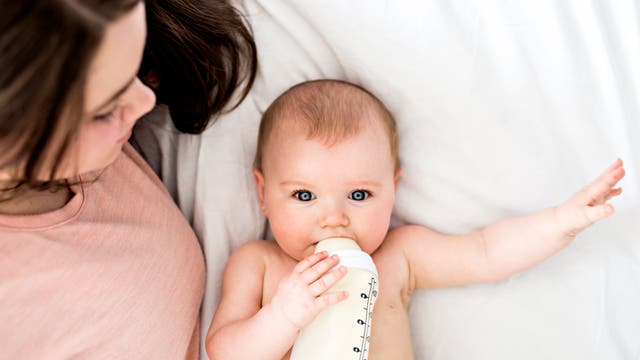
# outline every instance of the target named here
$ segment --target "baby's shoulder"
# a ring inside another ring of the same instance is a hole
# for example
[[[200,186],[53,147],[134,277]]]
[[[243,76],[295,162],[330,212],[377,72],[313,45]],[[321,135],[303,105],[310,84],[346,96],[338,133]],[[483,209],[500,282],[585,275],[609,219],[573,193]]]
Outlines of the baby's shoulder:
[[[430,237],[438,236],[437,232],[427,227],[420,225],[403,225],[392,229],[388,232],[386,237],[385,242],[399,242],[403,240],[407,241],[408,238],[410,242],[411,241],[416,239],[432,238]],[[401,246],[400,244],[395,246]]]
[[[272,248],[277,247],[276,243],[274,241],[264,240],[251,240],[244,243],[237,248],[234,252],[267,252],[272,251]]]
[[[248,260],[255,261],[260,259],[265,260],[280,249],[275,244],[275,242],[266,240],[252,240],[242,244],[232,252],[231,259],[235,259],[247,261]]]
[[[438,233],[426,227],[418,225],[405,225],[391,229],[387,234],[379,249],[375,252],[378,256],[385,255],[389,256],[411,255],[415,248],[421,246],[423,242],[427,242],[437,237]]]
[[[234,263],[245,264],[245,265],[250,263],[252,267],[259,266],[264,266],[267,264],[271,264],[278,259],[282,258],[284,254],[275,241],[263,240],[252,240],[241,245],[235,250],[233,252],[229,260],[229,266],[233,266]]]
[[[414,280],[410,277],[416,272],[415,263],[424,263],[428,258],[425,254],[431,252],[430,245],[438,235],[437,232],[423,226],[415,225],[403,225],[390,230],[381,245],[372,255],[374,261],[380,274],[381,281],[386,283],[386,287],[396,288],[405,294],[409,294],[414,288]]]

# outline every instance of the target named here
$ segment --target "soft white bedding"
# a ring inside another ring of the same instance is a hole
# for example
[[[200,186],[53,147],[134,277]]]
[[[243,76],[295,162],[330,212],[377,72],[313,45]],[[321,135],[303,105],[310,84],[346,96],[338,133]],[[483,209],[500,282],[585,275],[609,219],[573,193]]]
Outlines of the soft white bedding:
[[[260,54],[260,72],[252,93],[238,109],[223,117],[200,137],[173,134],[161,108],[143,124],[140,134],[152,154],[155,139],[162,153],[156,165],[201,238],[208,263],[208,279],[203,310],[203,336],[217,304],[222,270],[229,253],[242,242],[263,236],[265,221],[259,214],[250,171],[255,147],[255,138],[260,114],[280,92],[297,82],[317,78],[341,78],[363,85],[381,98],[395,114],[399,126],[403,169],[393,223],[419,223],[443,232],[467,232],[509,215],[516,215],[558,203],[584,184],[618,156],[624,159],[627,171],[623,195],[613,202],[619,212],[580,235],[570,247],[536,267],[501,283],[416,292],[410,308],[416,359],[640,359],[640,101],[640,2],[631,0],[602,1],[396,0],[252,0],[239,3],[253,28]]]

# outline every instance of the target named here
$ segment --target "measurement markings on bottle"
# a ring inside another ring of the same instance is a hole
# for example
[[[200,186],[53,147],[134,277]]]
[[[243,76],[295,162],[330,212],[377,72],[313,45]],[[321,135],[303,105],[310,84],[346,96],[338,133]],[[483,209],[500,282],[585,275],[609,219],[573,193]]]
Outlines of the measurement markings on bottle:
[[[361,343],[359,347],[354,347],[353,351],[360,354],[358,360],[367,360],[366,356],[368,352],[369,341],[371,326],[371,322],[373,309],[373,305],[377,296],[377,281],[375,277],[372,277],[368,283],[369,287],[367,293],[361,293],[360,297],[365,303],[363,308],[364,314],[364,320],[359,318],[357,320],[357,324],[363,326],[361,338]]]

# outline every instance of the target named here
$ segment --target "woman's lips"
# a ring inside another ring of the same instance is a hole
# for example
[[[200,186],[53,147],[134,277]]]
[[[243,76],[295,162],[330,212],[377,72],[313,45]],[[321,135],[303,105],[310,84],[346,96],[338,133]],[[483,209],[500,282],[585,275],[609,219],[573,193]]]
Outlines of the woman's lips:
[[[118,145],[119,144],[123,144],[128,141],[132,134],[132,130],[130,129],[124,136],[117,140]]]

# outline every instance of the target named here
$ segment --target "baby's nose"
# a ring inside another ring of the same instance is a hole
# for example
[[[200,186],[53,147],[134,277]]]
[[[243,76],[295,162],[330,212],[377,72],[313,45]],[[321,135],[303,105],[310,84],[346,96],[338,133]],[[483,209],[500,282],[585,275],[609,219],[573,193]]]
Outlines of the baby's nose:
[[[320,227],[332,227],[349,226],[349,218],[344,210],[343,205],[336,201],[328,201],[323,207],[321,216],[320,217]]]

